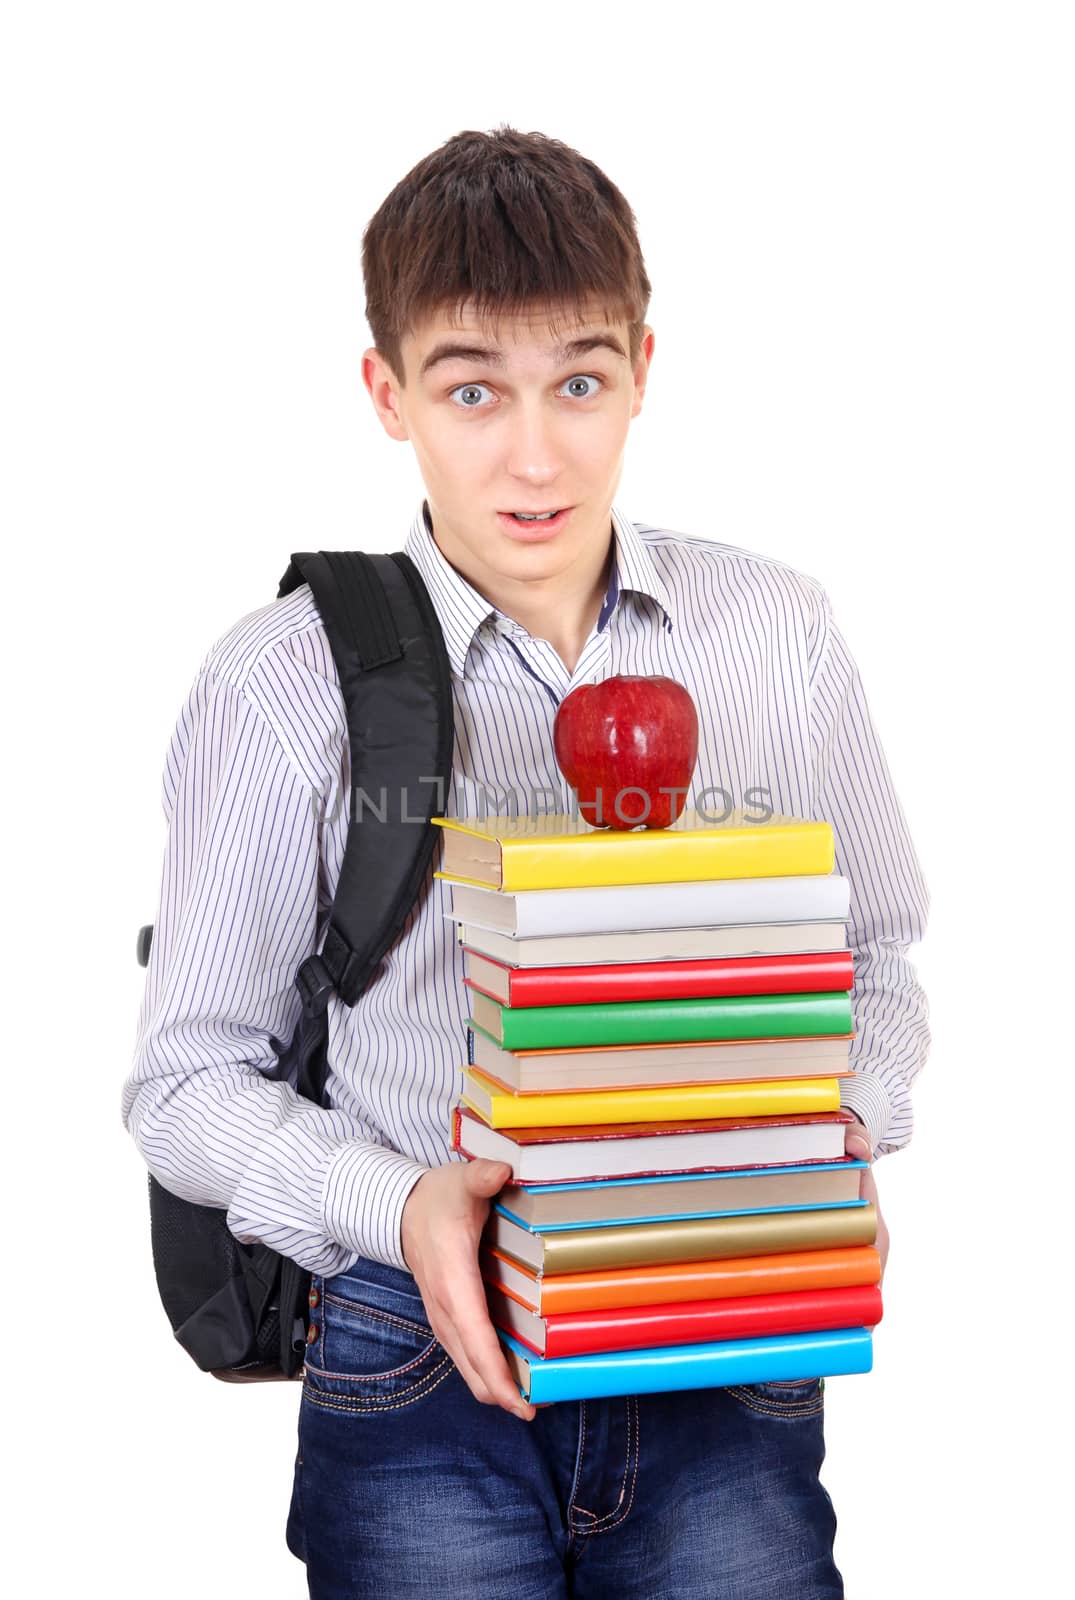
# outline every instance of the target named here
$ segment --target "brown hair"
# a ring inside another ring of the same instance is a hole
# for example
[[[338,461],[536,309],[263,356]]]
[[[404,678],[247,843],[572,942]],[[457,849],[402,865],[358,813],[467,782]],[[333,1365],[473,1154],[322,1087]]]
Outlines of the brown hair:
[[[565,306],[578,323],[584,320],[587,300],[599,300],[608,319],[628,322],[631,366],[638,360],[651,290],[637,235],[634,214],[621,192],[596,165],[557,139],[503,125],[490,132],[462,130],[416,164],[383,201],[363,233],[362,261],[367,317],[375,346],[403,386],[402,338],[428,316],[446,310],[455,316],[465,300],[471,303],[481,326],[495,331],[498,314],[516,315],[540,307],[548,312],[550,330],[559,331],[558,307]]]

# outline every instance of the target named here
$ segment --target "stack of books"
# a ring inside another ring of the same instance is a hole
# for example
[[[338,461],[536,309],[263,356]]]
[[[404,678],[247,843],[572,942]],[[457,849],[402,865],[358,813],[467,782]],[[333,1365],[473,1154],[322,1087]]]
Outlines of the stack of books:
[[[718,823],[688,810],[667,830],[595,830],[580,816],[433,818],[446,832],[437,876],[449,881],[469,1007],[463,1096],[453,1111],[453,1147],[468,1157],[507,1161],[513,1175],[492,1206],[479,1257],[491,1314],[522,1395],[535,1403],[642,1392],[797,1379],[871,1370],[873,1329],[882,1316],[875,1208],[858,1197],[863,1162],[845,1156],[839,1080],[850,1072],[852,959],[845,937],[850,885],[835,873],[831,825],[780,816],[757,822],[736,811]]]

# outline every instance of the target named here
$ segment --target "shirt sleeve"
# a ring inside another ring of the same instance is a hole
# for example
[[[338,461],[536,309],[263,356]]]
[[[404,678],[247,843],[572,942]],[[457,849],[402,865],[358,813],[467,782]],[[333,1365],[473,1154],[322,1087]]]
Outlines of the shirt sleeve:
[[[264,1069],[278,1064],[272,1043],[290,1040],[301,1007],[294,980],[297,967],[317,946],[321,797],[290,761],[275,731],[250,698],[203,666],[180,714],[169,748],[162,789],[168,836],[132,1069],[122,1090],[122,1118],[152,1173],[165,1188],[191,1202],[225,1209],[228,1228],[241,1243],[263,1242],[307,1270],[328,1276],[352,1266],[357,1254],[405,1268],[399,1227],[406,1195],[427,1169],[385,1145],[376,1130],[349,1113],[316,1106],[287,1082],[266,1079]]]
[[[811,724],[815,816],[833,823],[835,842],[835,870],[850,881],[848,936],[854,961],[852,1077],[841,1079],[841,1104],[852,1110],[868,1130],[875,1157],[898,1150],[910,1141],[913,1125],[911,1087],[927,1058],[930,1041],[927,999],[906,952],[924,935],[929,905],[929,893],[870,713],[857,667],[834,620],[828,596],[823,594],[816,663],[812,676]]]

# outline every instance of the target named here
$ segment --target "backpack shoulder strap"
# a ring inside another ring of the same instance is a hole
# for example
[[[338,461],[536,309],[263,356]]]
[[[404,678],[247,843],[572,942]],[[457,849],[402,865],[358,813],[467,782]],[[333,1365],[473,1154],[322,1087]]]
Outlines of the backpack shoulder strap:
[[[346,848],[322,950],[303,961],[296,978],[308,1013],[323,1012],[333,987],[345,1004],[353,1006],[385,952],[399,935],[432,857],[439,835],[429,818],[444,812],[454,739],[451,668],[439,621],[419,570],[405,553],[325,552],[293,554],[279,587],[279,598],[308,582],[331,644],[345,705],[350,749],[350,805]]]

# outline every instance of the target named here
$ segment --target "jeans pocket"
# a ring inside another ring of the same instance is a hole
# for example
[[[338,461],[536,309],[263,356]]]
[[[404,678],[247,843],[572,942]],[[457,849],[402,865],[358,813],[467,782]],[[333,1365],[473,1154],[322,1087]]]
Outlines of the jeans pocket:
[[[453,1363],[433,1333],[413,1278],[378,1263],[359,1261],[353,1269],[318,1283],[319,1303],[310,1329],[318,1332],[307,1344],[304,1387],[311,1402],[346,1410],[392,1410],[420,1399],[449,1374]]]
[[[791,1416],[814,1415],[824,1408],[824,1379],[819,1377],[793,1380],[779,1380],[734,1386],[731,1392],[755,1407],[771,1413],[779,1412]]]

